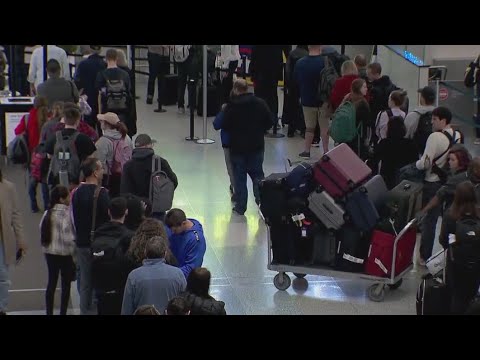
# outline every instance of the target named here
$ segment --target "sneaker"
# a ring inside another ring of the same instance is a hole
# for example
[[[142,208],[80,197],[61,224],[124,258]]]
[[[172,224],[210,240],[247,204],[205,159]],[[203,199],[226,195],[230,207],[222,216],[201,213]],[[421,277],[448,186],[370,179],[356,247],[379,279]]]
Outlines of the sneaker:
[[[38,207],[39,206],[35,206],[31,208],[32,213],[38,213],[40,211]]]
[[[178,114],[185,114],[185,108],[183,107],[179,107],[177,111]]]
[[[474,145],[480,145],[480,138],[476,138],[474,142]]]
[[[168,110],[161,108],[157,109],[155,109],[154,112],[159,113],[164,113]]]
[[[153,97],[147,97],[146,102],[146,104],[150,105],[153,104]]]
[[[313,147],[319,147],[320,143],[320,141],[314,140],[311,145]]]
[[[310,152],[303,151],[305,152],[300,153],[298,156],[302,158],[308,158],[306,159],[310,158]]]

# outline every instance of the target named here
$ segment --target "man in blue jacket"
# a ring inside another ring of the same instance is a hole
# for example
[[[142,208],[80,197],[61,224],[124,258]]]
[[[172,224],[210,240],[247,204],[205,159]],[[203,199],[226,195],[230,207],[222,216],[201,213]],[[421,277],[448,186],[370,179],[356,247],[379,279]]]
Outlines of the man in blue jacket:
[[[178,266],[187,278],[190,272],[195,268],[202,267],[203,259],[206,249],[206,243],[202,226],[196,219],[187,219],[185,213],[180,209],[171,209],[167,214],[165,220],[171,250],[178,262]]]

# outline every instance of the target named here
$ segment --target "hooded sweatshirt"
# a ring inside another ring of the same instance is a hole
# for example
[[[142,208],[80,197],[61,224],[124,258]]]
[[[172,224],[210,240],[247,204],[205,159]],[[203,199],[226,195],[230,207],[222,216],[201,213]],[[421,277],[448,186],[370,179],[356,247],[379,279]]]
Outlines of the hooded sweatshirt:
[[[110,165],[110,167],[113,162],[114,152],[114,143],[122,138],[122,134],[118,130],[112,129],[107,129],[103,131],[103,136],[97,141],[96,145],[97,151],[96,156],[102,163],[104,169],[107,169],[107,160]],[[133,146],[131,138],[127,135],[125,139],[132,152],[133,150]]]
[[[390,92],[394,90],[394,86],[392,82],[388,76],[385,75],[380,78],[371,82],[371,86],[369,90],[369,95],[372,120],[373,125],[380,111],[386,110],[388,107],[388,101]]]
[[[227,106],[224,111],[224,119],[222,129],[227,131],[230,136],[230,148],[232,154],[242,155],[255,153],[264,149],[264,134],[272,125],[272,115],[265,101],[257,97],[250,93],[246,93],[234,97]]]
[[[120,192],[123,194],[130,193],[143,198],[149,198],[150,180],[152,172],[152,157],[154,154],[154,150],[150,148],[135,148],[132,155],[132,159],[127,162],[124,166],[122,174]],[[177,177],[171,168],[167,160],[161,158],[160,163],[162,171],[164,171],[168,177],[174,184],[175,188],[177,187],[178,183]]]
[[[174,234],[168,226],[166,228],[170,244],[170,248],[178,262],[178,266],[182,271],[187,279],[189,274],[194,268],[202,267],[203,259],[206,250],[206,242],[203,231],[202,225],[196,219],[189,219],[193,224],[192,228],[189,229],[180,234]]]

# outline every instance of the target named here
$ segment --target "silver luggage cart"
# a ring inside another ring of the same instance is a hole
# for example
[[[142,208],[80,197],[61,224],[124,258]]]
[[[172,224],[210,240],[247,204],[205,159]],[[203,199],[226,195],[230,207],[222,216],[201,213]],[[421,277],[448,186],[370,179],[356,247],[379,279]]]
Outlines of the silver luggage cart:
[[[403,277],[413,268],[413,261],[411,261],[409,267],[394,277],[398,243],[410,228],[416,224],[416,219],[412,219],[397,235],[394,241],[392,263],[391,265],[392,273],[391,277],[383,277],[373,276],[361,273],[354,273],[335,270],[327,266],[299,266],[279,264],[272,264],[272,259],[273,255],[271,238],[269,228],[268,231],[268,264],[267,269],[278,272],[273,279],[274,286],[280,290],[287,290],[291,284],[291,280],[287,272],[293,273],[297,278],[302,278],[308,275],[315,275],[354,279],[359,278],[375,282],[371,286],[367,288],[367,295],[370,300],[376,302],[382,302],[385,297],[385,288],[388,287],[393,290],[398,289],[401,285],[403,281]]]

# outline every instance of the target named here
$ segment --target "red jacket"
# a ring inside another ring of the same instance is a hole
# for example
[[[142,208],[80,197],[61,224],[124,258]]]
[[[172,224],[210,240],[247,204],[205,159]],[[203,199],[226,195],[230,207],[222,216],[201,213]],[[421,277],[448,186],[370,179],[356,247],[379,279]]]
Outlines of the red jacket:
[[[38,109],[32,108],[29,113],[28,122],[25,128],[25,115],[15,129],[15,135],[20,135],[26,131],[28,139],[28,145],[30,153],[32,153],[34,149],[38,146],[40,138],[40,130],[38,124],[38,120],[37,115]]]
[[[346,75],[337,79],[332,90],[330,101],[334,112],[338,108],[342,101],[347,94],[351,92],[351,86],[353,81],[358,78],[358,75]]]

